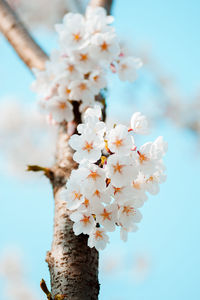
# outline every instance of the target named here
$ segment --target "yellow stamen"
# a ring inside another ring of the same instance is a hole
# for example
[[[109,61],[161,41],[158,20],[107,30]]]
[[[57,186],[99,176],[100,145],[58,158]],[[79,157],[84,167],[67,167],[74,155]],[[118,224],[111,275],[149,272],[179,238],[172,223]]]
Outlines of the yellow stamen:
[[[151,176],[145,181],[148,182],[153,182],[154,181],[154,177],[152,176]]]
[[[74,38],[75,41],[79,41],[81,38],[80,34],[79,33],[77,34],[73,34]]]

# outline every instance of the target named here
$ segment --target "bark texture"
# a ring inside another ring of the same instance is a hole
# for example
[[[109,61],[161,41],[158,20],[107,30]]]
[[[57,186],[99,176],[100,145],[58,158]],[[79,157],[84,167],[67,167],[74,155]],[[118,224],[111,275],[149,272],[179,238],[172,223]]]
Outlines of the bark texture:
[[[108,16],[109,15],[111,11],[112,3],[114,1],[110,0],[91,0],[89,3],[89,5],[94,7],[97,6],[101,6],[105,8],[107,12]]]
[[[40,70],[44,68],[45,62],[48,58],[44,52],[32,38],[29,33],[5,0],[0,0],[0,30],[4,35],[8,41],[13,47],[19,56],[30,69],[35,68],[40,69]]]
[[[65,297],[62,299],[85,300],[94,300],[98,299],[99,290],[98,275],[98,252],[94,249],[89,248],[87,245],[87,236],[82,234],[82,235],[75,237],[72,228],[72,223],[68,217],[68,212],[66,212],[66,202],[61,201],[59,196],[55,195],[55,207],[54,236],[51,251],[47,253],[47,259],[49,267],[51,280],[51,288],[52,298],[61,293]]]
[[[99,290],[98,275],[98,252],[94,248],[92,249],[87,246],[87,241],[88,237],[84,235],[75,236],[72,229],[73,223],[69,218],[69,211],[66,210],[66,202],[61,200],[59,195],[69,176],[72,170],[77,168],[77,164],[73,160],[73,150],[68,146],[68,141],[72,133],[69,130],[66,123],[63,123],[60,129],[58,140],[56,163],[52,169],[53,173],[51,180],[53,187],[55,203],[54,226],[54,235],[51,250],[47,254],[46,260],[49,266],[51,281],[51,290],[53,300],[58,293],[64,296],[64,300],[70,299],[77,300],[94,300],[98,299]]]

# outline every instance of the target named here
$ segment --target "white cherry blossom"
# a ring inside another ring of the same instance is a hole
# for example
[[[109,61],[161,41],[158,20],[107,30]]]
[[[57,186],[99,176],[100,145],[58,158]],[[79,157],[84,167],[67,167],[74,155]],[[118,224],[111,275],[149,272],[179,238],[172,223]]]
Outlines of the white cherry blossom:
[[[66,186],[66,189],[61,192],[60,195],[61,198],[66,200],[67,202],[67,208],[71,210],[77,209],[84,201],[84,198],[82,192],[80,183],[79,183],[73,179],[69,179]]]
[[[85,28],[85,23],[84,18],[82,15],[78,14],[69,13],[64,17],[63,22],[63,24],[58,24],[54,26],[56,30],[59,34],[60,42],[62,46],[66,51],[70,49],[77,49],[82,46],[85,42],[85,33],[86,35]]]
[[[87,101],[87,99],[93,99],[95,94],[94,88],[92,86],[91,82],[88,80],[82,79],[84,80],[75,80],[70,83],[69,88],[71,91],[70,95],[70,99],[76,101],[83,100]]]
[[[159,184],[164,183],[166,179],[166,175],[161,172],[157,171],[156,172],[147,178],[146,179],[145,184],[145,188],[150,194],[155,195],[159,193],[160,189]]]
[[[110,204],[112,205],[102,206],[102,207],[97,209],[96,212],[96,219],[98,223],[104,227],[106,231],[110,231],[111,232],[115,230],[115,224],[117,221],[117,205],[115,204]]]
[[[92,248],[95,247],[98,251],[101,250],[105,249],[106,246],[109,241],[109,237],[108,236],[103,228],[95,228],[94,231],[91,232],[88,239],[88,246]]]
[[[90,234],[94,229],[96,224],[94,220],[94,217],[86,212],[75,211],[70,215],[70,219],[74,222],[73,226],[73,230],[76,236],[82,233],[86,234]]]
[[[92,163],[97,161],[101,156],[101,151],[104,145],[103,141],[95,135],[94,134],[86,135],[88,134],[83,134],[81,135],[74,135],[70,138],[69,143],[72,148],[76,151],[73,156],[74,160],[79,163],[85,160],[87,160]]]
[[[60,122],[64,121],[65,120],[68,122],[72,121],[74,117],[73,112],[72,104],[64,98],[60,96],[56,96],[51,99],[52,100],[46,101],[46,109],[52,116],[55,121]]]
[[[117,37],[116,36],[113,32],[108,32],[104,33],[98,33],[93,36],[91,40],[91,45],[90,52],[92,57],[96,57],[96,59],[110,63],[117,57],[120,51],[120,49]]]
[[[133,142],[126,126],[120,124],[121,125],[117,125],[115,128],[111,129],[110,133],[109,133],[107,138],[108,140],[108,147],[111,151],[112,152],[120,155],[121,154],[125,155],[129,153],[131,148],[133,147]]]
[[[90,52],[90,47],[87,45],[78,50],[74,51],[73,56],[73,60],[77,67],[80,71],[81,72],[85,74],[92,71],[92,70],[96,68],[96,61],[91,57]]]
[[[135,133],[145,135],[149,134],[150,130],[149,125],[149,123],[146,117],[139,112],[136,112],[132,115],[131,120],[131,127],[134,132]]]
[[[112,155],[108,158],[107,163],[106,169],[108,178],[110,178],[113,185],[117,187],[121,187],[129,183],[131,179],[135,177],[137,173],[137,167],[132,165],[133,162],[130,157],[126,156],[122,156],[115,154],[113,155]]]
[[[120,207],[118,213],[119,215],[118,220],[119,218],[119,223],[123,226],[128,229],[132,227],[133,223],[137,223],[141,221],[142,217],[142,216],[140,212],[136,207],[135,209],[133,202],[131,201],[127,201],[121,206]]]
[[[128,233],[131,232],[136,232],[138,229],[138,227],[133,223],[128,229],[123,226],[121,226],[120,231],[120,235],[121,241],[122,239],[125,243],[128,239]]]
[[[133,56],[125,57],[127,56],[123,57],[123,55],[119,62],[118,67],[118,75],[120,80],[123,81],[128,81],[132,82],[136,80],[137,78],[137,69],[139,69],[142,65],[142,63],[140,59],[132,57]]]
[[[93,87],[96,91],[98,94],[98,91],[106,87],[107,85],[106,75],[104,71],[100,69],[95,69],[97,70],[92,71],[89,76],[89,80],[91,81]]]

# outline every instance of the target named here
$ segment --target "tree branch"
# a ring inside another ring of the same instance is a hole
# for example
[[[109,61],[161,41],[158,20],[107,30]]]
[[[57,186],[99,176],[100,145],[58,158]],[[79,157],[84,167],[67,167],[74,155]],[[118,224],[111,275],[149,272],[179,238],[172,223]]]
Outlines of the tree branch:
[[[19,56],[30,69],[35,68],[42,70],[45,66],[45,62],[48,58],[45,53],[33,39],[27,30],[7,3],[6,1],[0,0],[0,31],[2,32],[14,49]]]
[[[89,3],[89,5],[94,7],[97,6],[101,6],[105,8],[107,12],[108,16],[109,15],[111,11],[112,3],[114,1],[110,0],[91,0]]]

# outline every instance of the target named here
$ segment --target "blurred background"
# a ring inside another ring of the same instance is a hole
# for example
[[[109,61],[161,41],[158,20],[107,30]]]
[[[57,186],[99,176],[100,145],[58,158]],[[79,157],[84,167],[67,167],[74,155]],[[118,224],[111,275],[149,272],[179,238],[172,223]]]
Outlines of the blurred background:
[[[138,139],[139,144],[162,135],[169,144],[169,149],[165,161],[168,179],[161,187],[161,191],[157,196],[151,197],[142,209],[143,219],[137,232],[129,235],[128,243],[123,243],[120,239],[118,231],[110,234],[110,244],[100,255],[100,279],[101,287],[100,300],[173,300],[200,299],[200,229],[200,202],[199,179],[200,157],[199,141],[200,132],[200,36],[198,32],[200,4],[198,0],[169,0],[165,2],[157,0],[126,0],[122,1],[114,0],[112,12],[115,18],[115,25],[118,33],[122,40],[130,44],[135,54],[143,59],[144,65],[140,71],[136,82],[132,84],[121,82],[113,75],[109,77],[108,96],[108,120],[119,122],[126,122],[135,110],[146,114],[152,121],[152,133],[150,137]],[[53,200],[51,188],[47,179],[39,174],[30,174],[25,171],[27,164],[51,166],[55,145],[55,127],[49,126],[37,110],[36,97],[30,89],[33,78],[30,72],[18,58],[3,36],[0,36],[0,300],[37,300],[46,298],[38,286],[42,277],[49,284],[49,275],[45,256],[51,245],[53,222]],[[14,9],[18,12],[41,46],[49,53],[56,45],[57,38],[54,31],[53,24],[60,21],[67,11],[84,12],[87,1],[75,0],[52,0],[50,6],[47,0],[8,0]]]

